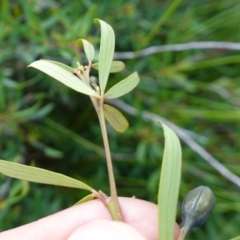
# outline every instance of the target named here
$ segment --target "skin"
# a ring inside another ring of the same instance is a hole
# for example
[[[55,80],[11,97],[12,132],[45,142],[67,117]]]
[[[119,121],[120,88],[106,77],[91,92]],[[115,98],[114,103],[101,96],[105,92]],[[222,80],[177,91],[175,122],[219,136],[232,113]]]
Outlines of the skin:
[[[91,240],[96,239],[113,240],[147,240],[158,240],[157,217],[157,205],[146,201],[132,198],[126,198],[120,197],[119,201],[122,213],[124,219],[124,223],[110,220],[112,219],[104,204],[99,200],[95,200],[72,207],[52,215],[28,224],[17,228],[0,233],[0,240],[10,240],[14,239],[23,240],[45,240],[49,239],[58,240]],[[177,240],[179,233],[179,227],[176,223],[175,228],[174,239]]]

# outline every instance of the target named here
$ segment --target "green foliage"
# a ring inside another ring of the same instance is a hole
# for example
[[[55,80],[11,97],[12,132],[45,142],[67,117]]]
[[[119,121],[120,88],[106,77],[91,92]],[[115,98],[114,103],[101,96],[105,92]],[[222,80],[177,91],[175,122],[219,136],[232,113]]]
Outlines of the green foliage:
[[[118,98],[124,95],[129,92],[137,86],[139,82],[139,78],[137,73],[135,72],[129,76],[115,85],[107,91],[105,95],[107,99],[111,99]]]
[[[240,236],[237,237],[233,239],[230,240],[239,240],[240,238]]]
[[[89,86],[84,82],[78,80],[80,79],[73,74],[73,69],[68,69],[67,71],[68,66],[62,66],[63,64],[53,62],[53,61],[40,60],[32,63],[29,66],[37,69],[47,74],[57,80],[63,83],[67,86],[79,92],[97,97],[99,97],[99,95]]]
[[[94,57],[94,47],[87,41],[82,39],[76,44],[83,43],[85,53],[89,62],[89,66],[83,66],[78,63],[79,67],[75,70],[61,63],[47,60],[43,60],[32,62],[29,66],[37,69],[43,72],[66,85],[74,90],[89,95],[99,118],[105,148],[108,171],[111,193],[111,198],[107,200],[105,204],[108,208],[114,220],[122,220],[121,211],[118,205],[114,174],[112,167],[112,163],[109,146],[104,117],[108,120],[115,130],[122,132],[127,129],[128,123],[124,116],[116,109],[107,104],[103,104],[105,100],[119,97],[131,91],[139,82],[139,78],[137,72],[131,75],[114,86],[105,94],[105,89],[108,79],[108,75],[111,71],[114,47],[114,34],[112,29],[108,24],[101,20],[97,20],[101,25],[101,39],[99,63],[99,78],[100,86],[98,86],[96,80],[93,81],[89,75],[92,65],[92,61]],[[180,182],[181,166],[181,149],[178,138],[170,128],[162,124],[164,131],[166,140],[161,173],[159,192],[159,226],[159,239],[165,240],[173,239],[173,234],[175,225],[176,209]],[[80,200],[78,203],[84,202],[93,198],[99,194],[85,183],[58,173],[39,168],[24,165],[7,161],[0,160],[0,172],[7,176],[26,181],[84,189],[93,193]],[[172,185],[176,186],[173,189]]]
[[[92,62],[93,58],[94,60],[94,55],[95,53],[93,45],[88,42],[88,41],[84,39],[81,39],[77,40],[77,45],[80,46],[81,46],[82,43],[84,50],[84,51],[89,62]]]
[[[55,172],[53,172],[39,168],[28,166],[21,164],[0,160],[0,170],[4,175],[15,178],[32,182],[54,185],[69,187],[87,190],[92,192],[93,193],[97,192],[89,186],[82,182]]]
[[[115,130],[119,132],[123,132],[127,129],[129,125],[128,122],[124,116],[115,108],[107,104],[104,104],[104,116],[106,119]]]
[[[153,33],[144,46],[151,46],[199,41],[226,41],[239,42],[239,16],[240,5],[238,1],[183,1],[172,13],[168,11],[171,1],[119,1],[98,3],[60,0],[50,0],[43,4],[31,0],[15,2],[1,0],[0,5],[1,27],[0,36],[1,43],[0,74],[0,158],[30,164],[76,178],[108,193],[107,179],[100,131],[89,99],[42,74],[36,75],[36,71],[25,67],[38,59],[52,59],[74,68],[77,61],[83,62],[87,60],[80,47],[76,48],[75,40],[82,36],[95,46],[99,45],[99,40],[93,36],[92,20],[97,16],[113,26],[116,36],[116,52],[141,50],[140,44],[149,33]],[[141,82],[135,90],[122,98],[126,102],[140,111],[147,111],[161,115],[183,128],[188,130],[197,142],[235,174],[239,173],[239,86],[239,55],[237,51],[214,49],[191,49],[183,51],[168,51],[137,58],[123,60],[127,67],[121,73],[111,74],[110,87],[136,70],[140,75]],[[119,190],[119,195],[137,197],[156,202],[159,179],[159,161],[163,155],[163,138],[161,130],[151,124],[144,121],[139,115],[133,116],[125,114],[131,127],[123,134],[118,134],[110,129],[111,146]],[[215,194],[217,204],[210,218],[200,229],[192,230],[187,239],[232,239],[240,234],[238,224],[240,220],[239,211],[239,188],[222,176],[189,147],[183,143],[183,160],[180,202],[187,192],[200,184],[210,187]],[[71,189],[31,184],[28,194],[19,202],[9,203],[0,213],[0,229],[4,230],[30,222],[72,205],[84,195]],[[10,182],[5,194],[1,193],[1,203],[21,192],[22,183],[14,180]],[[1,175],[0,188],[7,186],[8,180]],[[95,59],[100,54],[95,48]],[[19,191],[11,192],[14,187]]]
[[[92,67],[92,61],[94,57],[94,47],[85,39],[80,40],[84,47],[85,53],[88,59],[88,66],[84,66],[79,64],[77,69],[72,69],[68,66],[61,63],[47,60],[42,60],[33,62],[29,66],[37,69],[43,72],[74,90],[90,96],[92,102],[98,116],[103,138],[105,152],[109,178],[110,190],[110,198],[108,199],[107,195],[102,196],[101,199],[105,199],[105,204],[108,208],[114,220],[123,220],[118,202],[118,196],[117,194],[111,156],[106,128],[105,119],[109,121],[110,123],[117,131],[122,132],[126,130],[128,126],[128,122],[120,112],[114,108],[104,103],[105,99],[108,99],[108,94],[105,95],[105,88],[112,65],[115,42],[115,36],[112,27],[102,20],[96,19],[95,21],[100,23],[101,27],[101,39],[99,63],[99,81],[100,85],[99,87],[96,78],[89,75]],[[83,189],[91,191],[96,197],[100,198],[100,194],[86,184],[71,178],[64,175],[38,168],[28,166],[16,163],[0,160],[0,172],[7,176],[16,178],[22,180],[30,181],[40,183],[64,186]],[[135,73],[114,86],[110,90],[110,98],[115,98],[123,95],[130,91],[136,86],[139,81],[137,73]],[[79,39],[77,43],[79,46]]]
[[[108,24],[101,20],[97,19],[96,18],[95,23],[100,23],[101,29],[101,39],[99,55],[99,84],[102,91],[104,93],[105,89],[108,79],[113,58],[115,47],[115,36],[113,30]]]
[[[118,72],[123,70],[125,66],[123,62],[119,61],[112,61],[110,71],[110,73]],[[99,63],[96,63],[92,64],[92,67],[98,70],[99,68]]]
[[[162,125],[163,129],[165,138],[164,154],[163,156],[161,173],[160,177],[158,197],[159,211],[159,239],[164,240],[169,240],[174,239],[174,231],[176,218],[177,204],[178,200],[181,174],[182,156],[180,143],[178,138],[174,132],[170,128],[163,124]]]

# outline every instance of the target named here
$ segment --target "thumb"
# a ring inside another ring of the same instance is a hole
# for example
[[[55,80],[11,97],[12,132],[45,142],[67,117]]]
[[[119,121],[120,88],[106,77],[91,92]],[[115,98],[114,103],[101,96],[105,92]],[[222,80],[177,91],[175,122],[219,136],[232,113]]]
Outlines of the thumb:
[[[108,240],[140,240],[147,240],[144,236],[139,233],[136,229],[129,225],[125,223],[121,222],[105,220],[96,220],[85,224],[79,227],[69,236],[68,240],[97,240],[101,239]]]

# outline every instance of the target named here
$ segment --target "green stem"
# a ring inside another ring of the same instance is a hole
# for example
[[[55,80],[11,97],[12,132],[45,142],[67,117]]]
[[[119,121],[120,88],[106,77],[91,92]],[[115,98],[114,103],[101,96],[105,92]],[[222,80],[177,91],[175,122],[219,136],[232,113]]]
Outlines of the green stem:
[[[186,236],[190,229],[190,224],[189,226],[181,228],[180,233],[178,240],[184,240]]]
[[[106,157],[107,166],[109,178],[110,187],[111,197],[106,203],[106,205],[108,208],[114,220],[120,221],[124,221],[123,220],[118,200],[116,186],[115,181],[113,168],[110,150],[107,132],[103,108],[103,101],[100,101],[99,104],[98,115],[103,138],[104,145]]]
[[[147,45],[149,44],[149,43],[153,38],[156,34],[160,32],[160,29],[163,25],[171,16],[176,10],[180,4],[181,4],[182,0],[174,0],[171,4],[169,8],[167,9],[165,13],[163,13],[163,14],[155,25],[147,35],[141,42],[139,46],[138,50],[143,48]]]

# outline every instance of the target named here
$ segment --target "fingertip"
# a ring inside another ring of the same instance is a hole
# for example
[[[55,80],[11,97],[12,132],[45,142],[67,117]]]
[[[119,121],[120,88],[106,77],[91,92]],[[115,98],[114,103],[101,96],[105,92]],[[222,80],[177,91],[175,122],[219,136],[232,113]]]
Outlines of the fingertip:
[[[119,199],[120,205],[124,219],[124,221],[132,226],[138,230],[143,235],[148,239],[158,239],[158,208],[156,204],[144,200],[133,198],[128,198],[120,197]],[[180,233],[180,229],[178,224],[176,222],[174,232],[174,239],[177,240]]]

